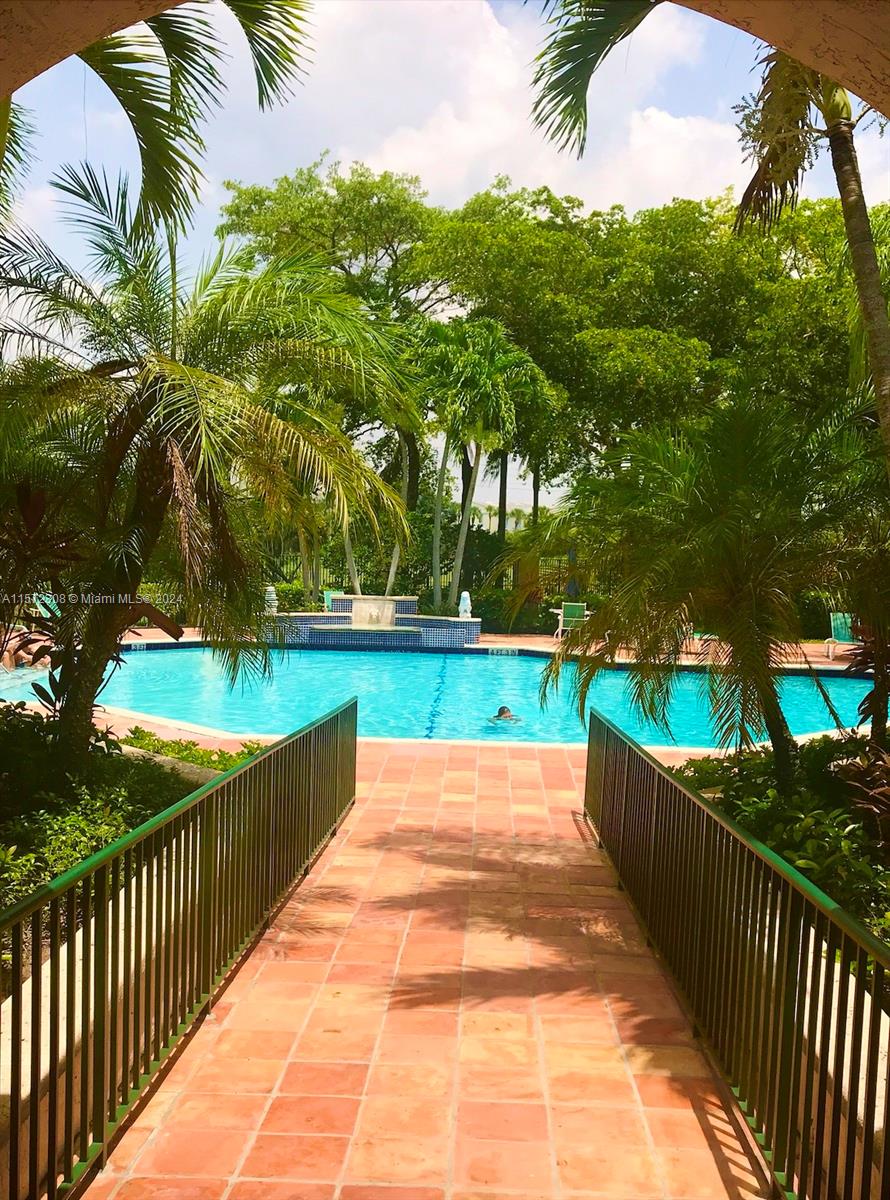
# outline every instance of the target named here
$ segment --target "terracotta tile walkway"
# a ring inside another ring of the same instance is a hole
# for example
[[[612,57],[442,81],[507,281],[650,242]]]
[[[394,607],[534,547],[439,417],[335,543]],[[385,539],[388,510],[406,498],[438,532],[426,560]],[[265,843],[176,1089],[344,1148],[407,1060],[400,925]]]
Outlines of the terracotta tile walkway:
[[[577,823],[584,757],[582,749],[365,742],[360,747],[358,804],[318,865],[242,968],[89,1190],[88,1200],[544,1200],[555,1198],[746,1200],[761,1193],[680,1011],[607,867]]]

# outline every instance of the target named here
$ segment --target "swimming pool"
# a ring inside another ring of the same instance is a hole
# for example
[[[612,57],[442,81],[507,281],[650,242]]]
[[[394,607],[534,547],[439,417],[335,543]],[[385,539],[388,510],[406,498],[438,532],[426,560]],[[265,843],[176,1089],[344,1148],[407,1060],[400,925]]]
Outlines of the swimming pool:
[[[222,665],[201,647],[127,652],[123,666],[113,674],[101,697],[102,704],[242,734],[285,735],[355,694],[359,698],[359,735],[391,738],[513,740],[540,742],[582,742],[586,736],[567,681],[542,711],[537,697],[543,658],[505,655],[291,650],[274,653],[272,678],[229,685]],[[632,710],[626,695],[627,673],[619,670],[601,674],[590,691],[590,703],[642,744],[663,745],[671,740],[664,732],[640,720]],[[680,677],[672,712],[672,732],[675,743],[693,748],[713,745],[707,707],[700,694],[700,674],[689,672]],[[800,735],[832,727],[829,714],[811,678],[791,674],[783,681],[783,703],[792,732]],[[833,675],[822,679],[845,724],[855,724],[857,704],[869,686],[867,680]],[[33,698],[27,678],[0,680],[0,695],[7,699]],[[490,723],[489,718],[503,703],[522,719],[519,723]]]

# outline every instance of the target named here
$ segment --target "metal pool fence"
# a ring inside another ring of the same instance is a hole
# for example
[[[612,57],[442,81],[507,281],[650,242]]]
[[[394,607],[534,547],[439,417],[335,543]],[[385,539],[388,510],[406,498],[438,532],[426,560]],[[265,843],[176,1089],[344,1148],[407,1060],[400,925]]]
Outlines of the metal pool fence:
[[[771,850],[742,831],[705,800],[681,784],[610,721],[591,714],[585,810],[654,943],[679,985],[698,1029],[722,1069],[783,1193],[805,1200],[876,1200],[890,1195],[890,1142],[887,1138],[890,949]]]
[[[0,1186],[9,1200],[65,1195],[97,1158],[104,1158],[110,1137],[185,1032],[202,1015],[225,975],[258,935],[325,842],[354,798],[357,702],[353,699],[196,791],[0,916],[7,994],[0,1013],[0,1083],[8,1105],[8,1144],[0,1149]]]

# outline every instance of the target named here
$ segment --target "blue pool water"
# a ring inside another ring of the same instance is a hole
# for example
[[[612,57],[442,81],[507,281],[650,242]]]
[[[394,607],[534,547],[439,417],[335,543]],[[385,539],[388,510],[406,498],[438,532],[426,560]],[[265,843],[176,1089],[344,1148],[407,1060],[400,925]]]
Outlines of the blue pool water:
[[[450,739],[517,740],[540,742],[580,742],[586,738],[567,679],[542,711],[537,694],[544,660],[538,657],[382,652],[292,650],[274,654],[272,678],[229,685],[221,664],[200,647],[126,653],[124,665],[113,674],[100,700],[107,705],[244,734],[254,733],[285,735],[355,694],[359,699],[359,733],[366,736]],[[625,671],[609,671],[600,676],[591,689],[590,703],[642,744],[663,745],[672,740],[664,731],[640,721],[627,700]],[[678,745],[704,747],[713,744],[707,708],[701,694],[701,675],[689,672],[680,677],[672,710],[671,732]],[[820,695],[809,677],[789,674],[783,682],[783,703],[792,732],[800,734],[828,729],[833,725]],[[843,676],[825,676],[824,683],[845,724],[853,725],[857,718],[857,704],[869,686],[866,680]],[[33,698],[27,679],[0,680],[0,695],[7,699]],[[522,718],[520,724],[488,721],[503,703]]]

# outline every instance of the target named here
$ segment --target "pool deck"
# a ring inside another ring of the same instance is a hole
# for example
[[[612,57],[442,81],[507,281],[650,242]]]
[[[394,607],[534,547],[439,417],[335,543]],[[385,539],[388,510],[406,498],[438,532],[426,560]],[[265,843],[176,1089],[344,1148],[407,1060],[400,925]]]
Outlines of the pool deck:
[[[752,1200],[767,1194],[721,1100],[714,1078],[609,866],[579,819],[584,768],[583,748],[364,742],[359,747],[357,804],[310,874],[256,946],[86,1193],[89,1200],[581,1200]]]

